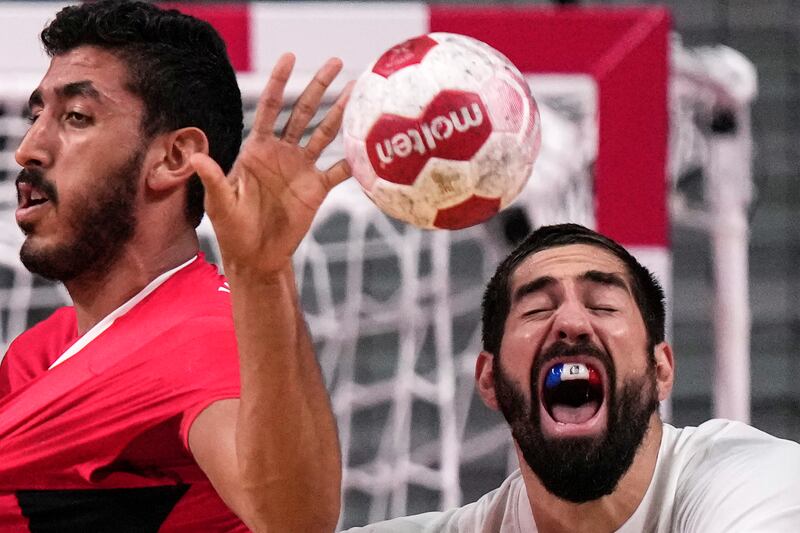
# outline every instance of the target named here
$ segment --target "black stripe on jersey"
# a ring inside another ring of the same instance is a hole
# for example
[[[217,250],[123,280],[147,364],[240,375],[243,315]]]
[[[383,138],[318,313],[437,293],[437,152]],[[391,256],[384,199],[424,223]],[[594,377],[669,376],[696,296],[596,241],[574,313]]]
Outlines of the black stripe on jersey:
[[[31,490],[17,491],[16,496],[23,515],[29,520],[29,530],[33,533],[80,533],[93,532],[136,533],[157,532],[181,497],[186,493],[191,485],[171,485],[167,486],[136,488],[77,490]]]

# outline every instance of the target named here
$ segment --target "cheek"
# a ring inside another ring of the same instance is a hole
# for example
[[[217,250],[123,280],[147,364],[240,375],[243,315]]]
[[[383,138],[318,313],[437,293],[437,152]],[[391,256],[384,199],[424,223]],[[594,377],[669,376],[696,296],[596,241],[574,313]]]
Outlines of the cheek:
[[[640,379],[648,373],[649,357],[646,347],[643,343],[633,343],[628,339],[622,338],[619,343],[614,343],[611,348],[613,358],[616,367],[618,379],[618,386],[622,385],[621,381],[630,378]]]
[[[80,194],[81,200],[85,198],[95,176],[103,167],[102,156],[97,153],[98,151],[107,152],[105,147],[100,150],[90,151],[83,144],[74,142],[69,145],[63,145],[54,167],[48,174],[48,178],[55,183],[59,197],[59,202],[63,204],[67,202],[76,203],[75,199],[76,193]]]
[[[647,372],[649,357],[647,350],[647,337],[643,324],[638,324],[636,320],[629,318],[621,318],[607,321],[601,326],[595,329],[599,334],[603,343],[609,351],[617,369],[618,378],[635,377],[640,377]]]
[[[530,374],[534,357],[539,353],[542,343],[542,330],[529,323],[512,325],[507,323],[501,347],[501,359],[503,363],[503,369],[508,377],[512,379],[521,386],[523,390],[530,390]]]
[[[620,316],[618,317],[612,317],[602,321],[604,322],[595,329],[598,331],[604,331],[609,338],[615,339],[616,342],[627,342],[638,336],[637,332],[638,328],[631,328],[631,318],[624,316]]]

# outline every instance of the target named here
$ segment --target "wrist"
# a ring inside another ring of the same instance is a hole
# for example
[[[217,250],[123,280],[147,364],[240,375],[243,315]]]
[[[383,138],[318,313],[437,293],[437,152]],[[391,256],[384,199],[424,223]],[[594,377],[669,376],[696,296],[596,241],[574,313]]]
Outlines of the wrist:
[[[294,273],[291,258],[281,265],[270,265],[268,268],[248,261],[226,261],[224,257],[222,263],[225,276],[229,281],[236,280],[240,280],[247,283],[255,283],[268,285],[277,284],[283,284],[288,279],[293,281]]]

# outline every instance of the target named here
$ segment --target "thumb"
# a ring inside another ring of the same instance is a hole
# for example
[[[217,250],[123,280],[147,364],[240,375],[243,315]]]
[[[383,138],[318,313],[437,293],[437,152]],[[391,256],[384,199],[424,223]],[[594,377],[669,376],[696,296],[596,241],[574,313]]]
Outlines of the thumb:
[[[221,168],[213,159],[206,154],[196,153],[190,157],[190,162],[201,181],[205,190],[205,210],[212,219],[218,214],[224,213],[226,208],[234,203],[234,191]]]

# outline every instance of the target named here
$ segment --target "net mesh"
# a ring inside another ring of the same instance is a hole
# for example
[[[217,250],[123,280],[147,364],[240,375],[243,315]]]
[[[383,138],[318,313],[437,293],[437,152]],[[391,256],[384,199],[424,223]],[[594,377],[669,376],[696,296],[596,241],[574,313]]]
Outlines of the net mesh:
[[[504,215],[486,224],[454,232],[419,230],[386,217],[372,205],[353,179],[334,190],[317,216],[311,233],[297,251],[295,262],[302,302],[339,423],[340,438],[345,468],[343,525],[371,522],[394,516],[457,505],[463,500],[463,478],[480,479],[487,457],[499,457],[505,473],[510,440],[500,418],[483,406],[474,393],[474,361],[480,349],[480,304],[483,288],[501,257],[508,251],[507,228],[521,222]],[[541,108],[543,128],[547,128],[541,155],[528,186],[515,205],[535,225],[571,220],[594,226],[591,168],[596,152],[595,133],[594,85],[581,75],[555,78],[537,77],[530,80]],[[332,145],[323,166],[342,156],[341,144]]]
[[[514,226],[572,221],[595,226],[591,171],[597,154],[596,91],[591,79],[580,76],[538,76],[530,80],[542,112],[543,147],[532,178],[511,212],[526,215],[518,218],[505,213],[484,224],[456,232],[426,232],[396,222],[380,214],[352,180],[336,188],[322,206],[310,233],[296,252],[295,263],[302,303],[338,420],[344,464],[344,509],[341,526],[360,524],[394,516],[457,505],[496,487],[512,462],[508,430],[497,414],[489,412],[475,395],[473,384],[474,361],[480,349],[480,301],[483,287],[509,246],[506,236],[520,230]],[[12,180],[17,171],[12,152],[27,128],[20,91],[0,95],[0,346],[3,350],[14,337],[70,300],[62,287],[29,274],[17,260],[22,237],[13,220],[16,198]],[[671,175],[687,176],[687,169],[708,167],[703,141],[707,132],[693,126],[699,109],[689,91],[684,91],[672,117],[682,132],[671,139]],[[203,247],[212,260],[218,257],[211,226],[205,219],[199,227]],[[244,79],[242,84],[249,121],[261,82]],[[323,166],[343,155],[338,140],[324,155]],[[700,90],[695,99],[705,98]]]
[[[354,523],[457,504],[462,500],[461,477],[470,475],[470,464],[480,471],[482,458],[498,454],[505,466],[509,438],[498,417],[487,412],[473,394],[473,364],[480,347],[480,303],[483,287],[508,247],[504,227],[514,223],[499,219],[457,232],[419,230],[387,218],[370,202],[353,179],[335,189],[319,211],[311,231],[296,253],[295,264],[302,302],[338,420],[344,463],[345,520]],[[594,225],[590,167],[596,154],[593,85],[579,76],[531,79],[547,132],[533,176],[517,203],[535,225],[568,220]],[[1,96],[0,137],[3,141],[0,201],[0,297],[3,350],[14,337],[46,316],[56,307],[70,303],[63,286],[32,276],[18,261],[18,250],[23,238],[13,220],[16,198],[13,182],[17,169],[12,152],[27,128],[21,94]],[[212,261],[219,258],[210,223],[206,218],[199,227],[202,245]],[[260,85],[243,79],[246,121],[250,122]],[[320,163],[323,167],[342,157],[343,149],[338,139],[327,151]]]

